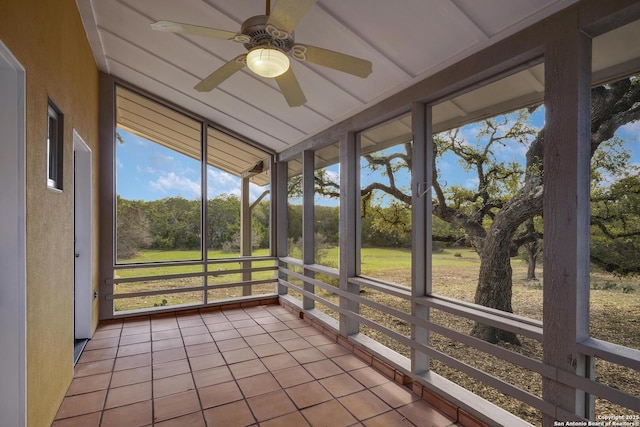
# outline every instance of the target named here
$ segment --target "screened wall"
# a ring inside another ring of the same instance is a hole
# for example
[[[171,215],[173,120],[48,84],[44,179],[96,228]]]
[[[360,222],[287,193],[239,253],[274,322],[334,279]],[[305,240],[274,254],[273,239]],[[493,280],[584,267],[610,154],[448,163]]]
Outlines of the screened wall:
[[[235,298],[248,298],[275,294],[275,262],[271,252],[271,204],[270,185],[272,154],[255,144],[249,143],[204,121],[137,92],[133,89],[115,84],[114,88],[113,173],[113,258],[108,279],[109,291],[104,310],[118,315],[150,310],[215,304]]]

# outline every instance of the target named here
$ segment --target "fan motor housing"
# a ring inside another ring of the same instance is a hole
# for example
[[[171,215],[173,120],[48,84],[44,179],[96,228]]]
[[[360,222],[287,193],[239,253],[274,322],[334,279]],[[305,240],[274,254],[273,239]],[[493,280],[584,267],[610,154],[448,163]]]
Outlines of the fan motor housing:
[[[276,37],[267,30],[269,16],[265,15],[258,15],[249,18],[243,22],[241,29],[241,33],[249,37],[251,39],[243,45],[249,50],[255,47],[268,45],[272,47],[276,48],[285,52],[289,52],[294,44],[294,33],[286,33],[281,30],[280,31],[287,36],[283,38]]]

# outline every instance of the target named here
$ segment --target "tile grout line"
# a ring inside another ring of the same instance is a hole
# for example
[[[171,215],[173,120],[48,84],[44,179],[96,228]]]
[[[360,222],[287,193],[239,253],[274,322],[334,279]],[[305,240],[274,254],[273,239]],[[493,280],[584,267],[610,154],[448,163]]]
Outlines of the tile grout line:
[[[288,400],[289,400],[295,409],[293,413],[298,412],[303,418],[307,423],[311,424],[294,402],[286,391],[286,387],[282,386],[273,373],[273,371],[265,365],[266,369],[272,376],[278,385],[279,386],[279,390],[283,392]],[[258,324],[263,330],[265,334],[266,334],[277,343],[279,342],[272,336],[270,332],[263,328],[262,325]],[[289,414],[283,414],[263,421],[272,420]],[[286,354],[293,358],[290,353],[287,349],[281,346],[285,350]],[[258,356],[258,357],[262,364],[262,357]],[[282,322],[284,324],[289,327],[286,323]],[[279,354],[284,354],[283,352]],[[302,365],[300,365],[303,369]],[[291,328],[288,329],[291,330]]]
[[[187,361],[190,371],[194,389],[198,398],[200,409],[199,411],[206,427],[208,424],[206,418],[204,414],[204,409],[199,389],[196,383],[194,372],[189,355],[187,349],[186,343],[184,341],[184,337],[182,334],[182,328],[179,322],[177,322],[180,332]],[[217,345],[211,334],[211,332],[202,318],[202,314],[200,310],[198,310],[198,317],[204,324],[210,337],[211,335],[212,342],[218,351],[220,350]]]
[[[238,382],[238,379],[231,369],[229,369],[233,379],[234,383],[239,390],[243,398],[243,401],[249,410],[255,422],[254,424],[259,424],[258,420],[256,415],[249,404],[248,399],[243,390]],[[247,346],[247,348],[252,348],[246,341],[244,336],[242,336],[234,324],[234,321],[228,318],[226,319],[231,323],[233,327],[236,332],[245,343]],[[221,351],[221,355],[228,367],[234,363],[228,363]]]
[[[150,317],[149,322],[150,346],[150,354],[151,364],[150,368],[151,372],[151,426],[155,426],[156,422],[155,417],[155,403],[154,370],[154,351],[153,328],[153,324],[152,317]],[[171,317],[175,317],[175,313],[174,315]]]
[[[117,359],[120,346],[120,342],[122,337],[124,322],[120,322],[120,332],[118,336],[118,342],[116,346],[116,354],[113,360],[112,366],[111,367],[109,381],[107,387],[103,404],[100,413],[98,426],[101,426],[103,421],[105,410],[106,412],[106,403],[111,391],[111,385],[113,377],[115,370],[115,366]]]
[[[331,393],[330,391],[326,389],[312,373],[305,367],[306,363],[301,363],[292,355],[290,350],[283,346],[287,354],[299,363],[299,366],[313,378],[313,380],[308,382],[309,383],[315,382],[316,383],[331,396],[332,400],[338,400]],[[287,326],[288,330],[293,332],[301,339],[308,343],[311,347],[307,348],[313,348],[317,349],[317,347],[306,339],[306,337],[300,335],[293,329],[297,329],[289,325],[285,322],[281,322]],[[305,421],[311,425],[311,421],[304,415],[303,410],[307,408],[300,409],[295,402],[292,402],[298,413],[302,416]],[[281,386],[281,390],[286,394],[287,398],[291,401],[291,397],[289,395],[286,391],[286,388]],[[309,408],[319,405],[326,402],[320,402],[313,405],[310,405]],[[267,332],[271,338],[278,342],[278,340],[273,337],[270,332]],[[323,352],[323,357],[324,355],[327,360],[331,360],[326,356]],[[302,383],[295,386],[304,384],[308,383]],[[304,350],[303,348],[298,350]],[[340,404],[339,400],[337,403]],[[353,417],[356,419],[358,417]]]
[[[374,415],[370,417],[361,420],[356,414],[350,411],[347,407],[342,404],[337,397],[333,396],[333,394],[328,390],[314,377],[315,381],[319,384],[331,395],[333,399],[351,415],[357,420],[356,424],[362,423],[364,421],[388,413],[397,413],[402,416],[397,410],[398,409],[389,404],[379,396],[372,392],[375,396],[382,400],[390,409],[380,414]],[[368,390],[371,392],[371,388],[362,383],[356,378],[352,375],[350,371],[346,371],[341,367],[339,368],[351,378],[363,386],[364,390]],[[387,377],[387,376],[380,372],[371,365],[367,364],[368,367],[370,367],[384,376]],[[327,336],[323,329],[322,331],[318,331],[320,335]],[[404,416],[402,417],[412,425],[416,425],[407,419]],[[323,353],[328,361],[332,359],[330,357]],[[305,320],[309,327],[314,327],[309,322]],[[317,349],[317,345],[310,343],[313,347]],[[354,392],[344,396],[340,396],[343,397],[356,393],[358,392]],[[308,371],[302,363],[301,365],[304,369]],[[319,405],[320,403],[315,405],[309,406],[311,407]],[[339,341],[334,344],[340,345]],[[353,354],[355,356],[351,350],[349,354]],[[291,330],[296,329],[290,327]],[[306,340],[306,337],[302,337],[302,338]],[[302,411],[300,410],[300,411],[302,415]],[[309,372],[313,376],[313,375]]]
[[[118,337],[118,341],[116,353],[111,368],[111,373],[108,384],[104,402],[103,403],[103,407],[100,414],[99,426],[101,426],[104,418],[104,414],[106,410],[106,406],[107,400],[111,392],[111,384],[113,380],[113,376],[115,371],[115,365],[117,360],[120,347],[120,343],[122,339],[122,335],[124,327],[124,320],[120,325],[120,333]]]

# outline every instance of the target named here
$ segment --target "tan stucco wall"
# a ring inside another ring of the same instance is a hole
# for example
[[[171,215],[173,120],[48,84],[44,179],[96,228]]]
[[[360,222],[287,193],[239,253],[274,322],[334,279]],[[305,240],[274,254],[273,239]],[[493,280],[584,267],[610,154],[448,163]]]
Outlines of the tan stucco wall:
[[[26,93],[27,265],[27,414],[29,427],[49,426],[73,376],[72,362],[74,282],[73,231],[73,129],[75,129],[93,151],[94,212],[93,225],[94,258],[93,285],[97,290],[98,247],[97,242],[98,194],[98,72],[77,9],[75,0],[0,0],[0,38],[11,51],[26,70]],[[63,192],[55,192],[46,188],[46,170],[47,100],[49,96],[64,113],[64,159]],[[94,308],[94,329],[97,324],[97,303]]]

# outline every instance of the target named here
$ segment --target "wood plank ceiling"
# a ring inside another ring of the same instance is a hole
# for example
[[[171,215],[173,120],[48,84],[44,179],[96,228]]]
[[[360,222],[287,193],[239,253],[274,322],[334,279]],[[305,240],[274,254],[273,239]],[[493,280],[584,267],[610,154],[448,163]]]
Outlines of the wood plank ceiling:
[[[282,151],[458,61],[572,4],[576,0],[402,0],[398,2],[383,0],[319,0],[304,17],[295,30],[296,41],[342,52],[373,61],[373,74],[364,79],[305,62],[292,61],[292,67],[308,100],[304,106],[289,108],[273,79],[260,78],[245,68],[231,77],[211,92],[199,93],[192,87],[216,69],[246,50],[241,44],[230,41],[155,31],[149,25],[156,20],[168,20],[218,28],[236,32],[246,18],[266,13],[263,0],[76,0],[99,68],[104,71],[180,106],[276,152]],[[531,90],[541,92],[543,85],[535,71],[526,76]]]

